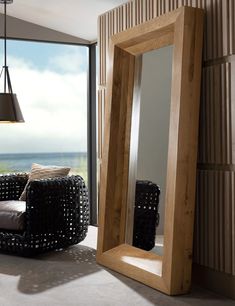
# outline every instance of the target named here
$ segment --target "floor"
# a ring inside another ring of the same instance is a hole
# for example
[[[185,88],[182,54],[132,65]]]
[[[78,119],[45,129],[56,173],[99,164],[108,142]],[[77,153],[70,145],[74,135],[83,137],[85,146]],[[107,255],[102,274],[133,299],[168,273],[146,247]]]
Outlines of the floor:
[[[163,255],[164,245],[164,236],[162,235],[156,235],[155,243],[155,247],[150,251],[152,252],[162,256]]]
[[[224,298],[213,293],[197,287],[193,287],[192,292],[188,295],[177,297],[170,297],[128,278],[97,265],[95,259],[96,237],[96,228],[90,226],[88,237],[80,244],[62,251],[52,252],[33,259],[22,258],[14,256],[0,255],[0,306],[36,306],[40,305],[45,306],[71,306],[75,305],[88,306],[146,306],[150,305],[163,306],[185,306],[189,305],[196,306],[220,306],[235,305],[235,301]]]

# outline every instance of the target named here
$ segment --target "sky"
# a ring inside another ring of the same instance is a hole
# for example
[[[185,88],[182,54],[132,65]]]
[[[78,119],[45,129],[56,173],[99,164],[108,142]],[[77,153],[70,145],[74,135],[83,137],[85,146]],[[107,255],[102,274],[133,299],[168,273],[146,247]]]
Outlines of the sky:
[[[87,47],[46,43],[19,41],[11,41],[9,40],[7,44],[8,63],[13,91],[17,96],[25,121],[25,123],[8,124],[0,124],[0,153],[23,153],[46,152],[85,152],[87,149],[87,84],[88,52]],[[3,77],[0,80],[0,86],[1,92],[3,85]],[[0,46],[0,55],[3,59],[2,51],[4,46]]]

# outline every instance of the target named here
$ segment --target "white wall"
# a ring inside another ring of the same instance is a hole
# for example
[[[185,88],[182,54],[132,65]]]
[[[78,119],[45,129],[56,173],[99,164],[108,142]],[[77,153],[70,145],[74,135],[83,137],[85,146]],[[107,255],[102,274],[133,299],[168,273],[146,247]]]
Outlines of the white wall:
[[[173,47],[169,46],[143,54],[142,78],[141,85],[140,119],[139,132],[138,162],[137,171],[137,178],[152,181],[160,186],[161,192],[159,211],[160,211],[160,224],[157,230],[157,234],[163,234],[164,218],[164,207],[165,187],[167,163],[169,125],[170,105],[172,70],[172,55]]]

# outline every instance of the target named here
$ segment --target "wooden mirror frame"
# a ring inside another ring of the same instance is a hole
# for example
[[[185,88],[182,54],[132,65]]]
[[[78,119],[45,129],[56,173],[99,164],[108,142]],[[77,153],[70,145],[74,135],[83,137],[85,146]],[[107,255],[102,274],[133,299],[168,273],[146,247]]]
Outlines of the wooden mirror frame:
[[[182,7],[174,11],[112,36],[110,40],[108,59],[108,74],[107,95],[105,103],[105,129],[100,184],[99,220],[97,256],[97,262],[107,267],[170,295],[182,294],[188,292],[191,282],[192,250],[195,197],[198,124],[200,93],[201,63],[203,28],[203,10],[189,7]],[[160,256],[134,247],[126,243],[126,226],[129,206],[128,199],[128,188],[130,145],[130,141],[133,101],[139,90],[138,71],[139,60],[142,54],[169,45],[174,45],[173,61],[168,154],[165,207],[164,248],[164,255]]]

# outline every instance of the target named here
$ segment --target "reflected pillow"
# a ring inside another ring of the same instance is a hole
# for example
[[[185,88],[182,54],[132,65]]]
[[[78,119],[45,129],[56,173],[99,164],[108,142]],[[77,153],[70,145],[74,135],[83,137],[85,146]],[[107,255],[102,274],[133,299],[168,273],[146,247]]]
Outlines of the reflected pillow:
[[[62,177],[67,176],[70,170],[70,168],[69,167],[49,166],[45,166],[34,163],[33,163],[31,168],[31,172],[29,174],[29,178],[27,183],[19,199],[21,201],[25,201],[26,199],[26,189],[30,181],[37,179],[44,179],[51,178]]]

